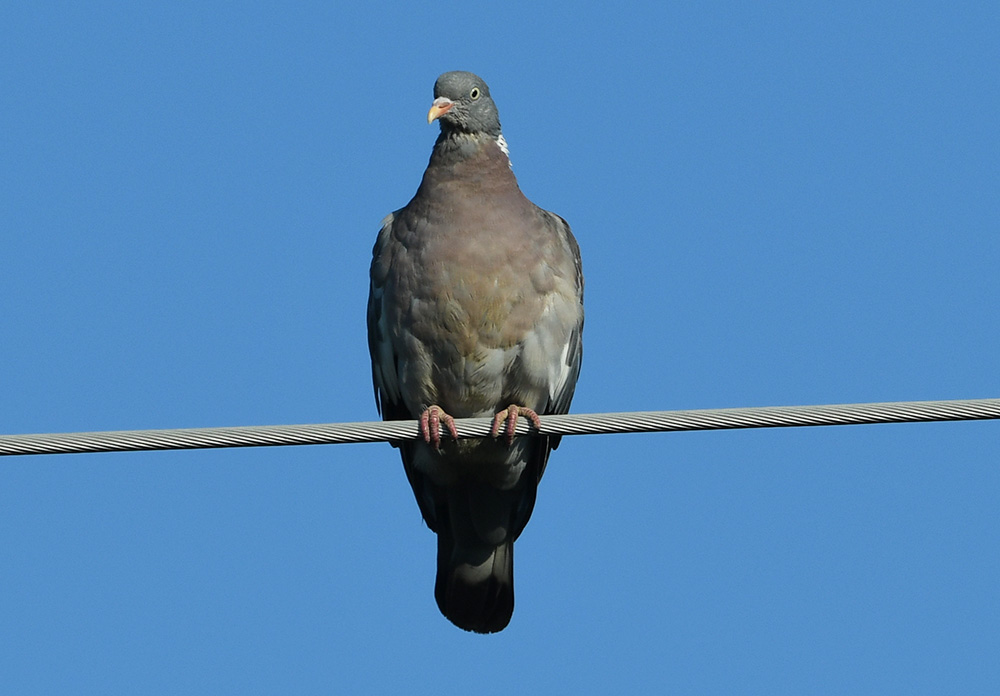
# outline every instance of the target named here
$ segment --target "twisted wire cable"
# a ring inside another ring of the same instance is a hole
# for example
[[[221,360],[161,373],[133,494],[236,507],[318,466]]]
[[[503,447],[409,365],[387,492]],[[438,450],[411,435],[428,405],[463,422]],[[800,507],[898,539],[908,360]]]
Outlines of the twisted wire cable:
[[[517,435],[568,435],[711,430],[780,427],[1000,419],[1000,399],[970,400],[896,402],[829,405],[552,415],[540,416],[542,430],[536,431],[523,420],[517,422]],[[0,435],[0,455],[48,454],[330,444],[396,441],[420,437],[418,421],[413,420],[276,426],[255,426],[16,435]],[[455,420],[460,438],[489,437],[493,418],[472,418]]]

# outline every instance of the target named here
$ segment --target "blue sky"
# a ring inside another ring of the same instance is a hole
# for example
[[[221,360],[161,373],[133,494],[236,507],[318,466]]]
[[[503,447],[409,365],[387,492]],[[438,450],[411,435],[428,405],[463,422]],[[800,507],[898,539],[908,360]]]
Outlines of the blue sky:
[[[414,194],[437,131],[424,120],[439,72],[472,69],[490,82],[523,191],[570,222],[583,250],[587,312],[584,366],[573,409],[583,412],[999,397],[1000,214],[1000,7],[995,2],[657,3],[606,6],[450,3],[298,4],[294,7],[223,3],[60,3],[41,1],[0,8],[0,433],[18,433],[374,420],[364,323],[368,263],[380,219]],[[531,522],[516,546],[517,607],[510,628],[492,638],[465,634],[440,617],[432,597],[435,539],[422,523],[395,451],[382,445],[5,458],[0,464],[0,683],[6,693],[607,693],[995,693],[1000,683],[1000,431],[994,422],[567,438],[551,459]]]

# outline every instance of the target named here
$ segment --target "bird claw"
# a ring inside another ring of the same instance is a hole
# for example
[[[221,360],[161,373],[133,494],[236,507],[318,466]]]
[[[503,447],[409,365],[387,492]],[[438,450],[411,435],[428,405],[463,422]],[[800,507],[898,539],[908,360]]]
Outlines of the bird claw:
[[[502,423],[506,422],[504,430],[504,435],[508,446],[512,444],[514,439],[518,417],[523,417],[529,420],[537,430],[541,430],[541,423],[538,414],[532,409],[522,406],[511,404],[508,408],[501,411],[495,415],[493,424],[491,430],[491,437],[497,437],[500,433],[500,428]]]
[[[457,440],[458,436],[454,418],[436,405],[432,405],[427,409],[423,411],[419,419],[420,425],[420,431],[425,442],[433,445],[435,449],[439,449],[441,444],[440,427],[442,421],[446,426],[448,431],[453,439]]]

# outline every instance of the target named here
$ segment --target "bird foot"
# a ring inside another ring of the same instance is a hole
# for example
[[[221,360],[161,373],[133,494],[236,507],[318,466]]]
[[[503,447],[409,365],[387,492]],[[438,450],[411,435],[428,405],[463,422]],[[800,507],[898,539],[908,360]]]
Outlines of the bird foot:
[[[514,439],[517,421],[518,417],[523,417],[529,420],[536,429],[541,430],[541,423],[538,414],[533,410],[524,406],[519,406],[512,403],[508,408],[501,411],[495,415],[493,425],[491,429],[491,436],[496,437],[500,434],[501,424],[506,421],[506,425],[504,429],[504,435],[507,442],[508,446],[512,444]]]
[[[454,418],[438,406],[434,405],[423,411],[419,419],[420,425],[420,431],[426,443],[433,445],[435,449],[439,449],[441,441],[440,432],[440,426],[442,422],[447,426],[448,431],[453,439],[457,440],[458,436]]]

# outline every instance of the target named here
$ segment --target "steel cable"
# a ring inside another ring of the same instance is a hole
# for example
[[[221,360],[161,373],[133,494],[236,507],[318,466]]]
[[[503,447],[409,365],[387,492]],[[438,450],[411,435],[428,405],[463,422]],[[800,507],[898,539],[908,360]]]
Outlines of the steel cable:
[[[568,435],[682,431],[836,425],[1000,419],[1000,399],[867,403],[830,405],[551,415],[541,416],[542,431],[535,431],[522,419],[517,426],[517,435],[549,434]],[[420,436],[417,421],[377,421],[367,422],[274,426],[258,426],[13,435],[0,435],[0,455],[18,455],[302,445],[357,443],[412,439]],[[460,439],[490,436],[491,418],[455,419]]]

